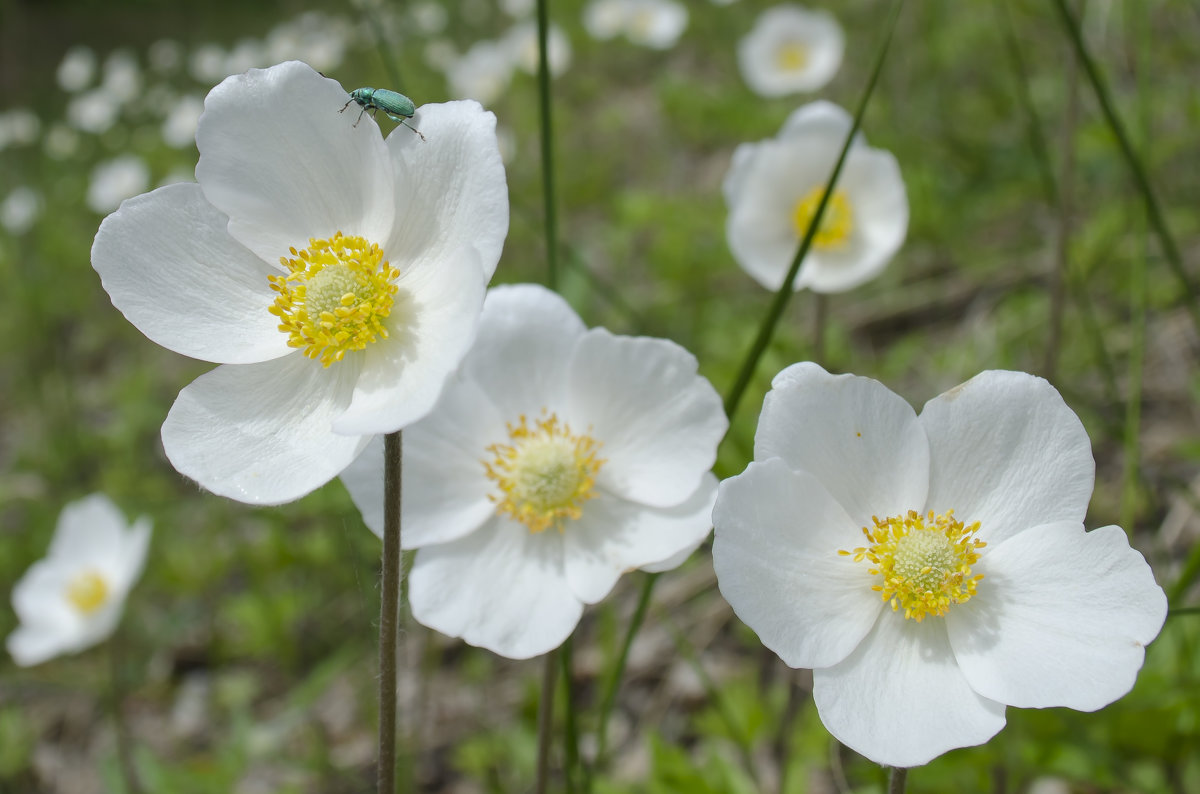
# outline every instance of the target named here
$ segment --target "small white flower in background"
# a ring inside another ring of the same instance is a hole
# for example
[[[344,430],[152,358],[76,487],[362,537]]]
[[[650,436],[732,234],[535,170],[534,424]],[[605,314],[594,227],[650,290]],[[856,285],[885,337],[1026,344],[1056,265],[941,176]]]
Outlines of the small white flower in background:
[[[13,588],[12,602],[21,625],[8,636],[6,646],[17,665],[36,665],[61,654],[77,652],[107,639],[117,627],[127,594],[142,573],[151,533],[150,519],[142,517],[130,527],[119,509],[105,495],[95,494],[72,503],[63,509],[47,556],[31,566]]]
[[[425,415],[472,341],[487,282],[495,269],[508,227],[507,187],[495,135],[495,117],[471,101],[422,106],[412,121],[426,139],[399,125],[384,141],[375,122],[358,107],[340,85],[296,61],[228,78],[209,93],[197,132],[196,184],[173,184],[127,201],[101,224],[92,248],[92,263],[116,307],[150,339],[181,354],[221,364],[182,390],[162,428],[163,447],[175,468],[215,493],[253,504],[275,504],[297,499],[337,475],[375,434],[393,431]]]
[[[52,159],[61,161],[69,158],[78,152],[80,140],[78,132],[63,122],[54,122],[44,137],[43,146],[46,155]]]
[[[503,42],[479,41],[472,45],[467,52],[459,56],[447,65],[445,74],[452,96],[458,98],[473,99],[488,106],[501,96],[510,83],[514,64],[513,52]]]
[[[500,0],[500,6],[503,11],[511,17],[519,19],[531,15],[536,5],[536,0]]]
[[[102,134],[113,126],[117,119],[120,111],[120,102],[102,88],[96,88],[73,97],[67,104],[66,117],[70,124],[81,131],[94,134]]]
[[[1076,416],[1048,382],[1022,372],[988,371],[928,402],[919,417],[904,400],[871,378],[829,374],[815,364],[802,362],[778,374],[764,402],[755,438],[754,460],[742,474],[722,482],[714,514],[714,563],[721,592],[741,619],[791,667],[814,669],[813,698],[824,725],[839,741],[878,763],[899,767],[918,766],[951,749],[985,743],[1005,725],[1005,707],[1064,707],[1093,712],[1127,693],[1166,615],[1167,601],[1146,562],[1116,525],[1086,532],[1082,523],[1093,490],[1094,466],[1088,435]]]
[[[528,21],[515,26],[505,34],[502,43],[509,48],[515,66],[528,74],[537,75],[539,59],[538,32],[536,22]],[[561,28],[552,23],[549,27],[547,38],[548,57],[551,76],[557,77],[564,73],[571,63],[571,48],[569,40]]]
[[[12,109],[0,114],[0,151],[13,146],[19,146],[30,145],[36,141],[41,127],[41,122],[38,116],[30,109],[21,107]]]
[[[74,93],[82,90],[90,85],[95,76],[97,65],[97,58],[95,52],[89,47],[82,45],[77,45],[70,48],[65,54],[57,69],[56,78],[61,89],[69,93]]]
[[[0,205],[0,225],[12,234],[19,235],[28,231],[41,213],[42,207],[42,198],[38,192],[27,186],[19,186],[11,191]]]
[[[221,80],[227,76],[224,70],[227,56],[225,50],[219,44],[209,42],[198,45],[191,53],[188,58],[188,73],[197,82],[204,84],[214,83]]]
[[[275,27],[266,37],[266,62],[278,62],[301,58],[317,71],[331,71],[341,65],[345,57],[346,50],[354,35],[354,26],[343,17],[316,11],[307,11]]]
[[[764,97],[777,97],[792,93],[817,91],[833,78],[841,64],[844,48],[844,34],[836,19],[827,11],[807,9],[796,5],[783,5],[768,9],[760,15],[753,28],[738,44],[738,62],[744,79],[752,90]]]
[[[138,97],[142,90],[142,74],[135,55],[129,50],[121,49],[113,52],[105,59],[101,87],[107,94],[119,104],[124,105]]]
[[[183,47],[179,42],[171,39],[161,39],[151,44],[147,53],[147,58],[151,69],[160,74],[169,74],[174,72],[182,65],[184,52]]]
[[[445,29],[448,22],[448,12],[443,4],[431,0],[413,5],[410,10],[410,14],[414,27],[424,35],[434,35],[442,33]]]
[[[727,241],[738,264],[765,288],[776,290],[781,286],[822,195],[853,120],[840,106],[818,100],[794,111],[776,138],[738,146],[722,188],[729,212],[726,224]],[[897,162],[889,152],[869,147],[860,132],[849,150],[843,169],[793,286],[825,293],[846,291],[878,275],[901,246],[906,235],[909,213],[906,191]]]
[[[606,40],[622,34],[632,43],[655,49],[668,49],[674,45],[687,27],[689,17],[686,6],[673,0],[592,0],[584,9],[583,25],[590,35],[599,40]]]
[[[178,166],[170,171],[158,182],[157,187],[162,187],[168,185],[179,183],[191,183],[195,182],[194,171],[194,167],[190,168],[182,166]]]
[[[452,42],[444,38],[434,38],[427,42],[423,48],[422,55],[426,64],[432,69],[442,72],[448,72],[460,57]]]
[[[199,118],[204,108],[204,103],[201,97],[193,95],[187,95],[172,102],[162,126],[161,133],[164,140],[168,145],[174,148],[181,148],[190,147],[194,142]]]
[[[665,570],[678,566],[708,535],[716,481],[710,470],[727,425],[719,396],[697,370],[696,358],[670,340],[614,336],[603,328],[588,329],[560,296],[534,284],[493,288],[485,303],[478,339],[432,413],[403,432],[402,544],[418,549],[408,583],[413,616],[424,625],[511,658],[526,658],[553,650],[574,631],[584,607],[605,597],[622,573],[632,569]],[[370,529],[381,535],[383,527],[382,442],[377,439],[341,476]]]
[[[93,169],[87,191],[86,202],[90,209],[98,213],[106,213],[118,208],[123,201],[144,191],[149,185],[150,173],[146,162],[136,155],[122,155],[116,158],[100,163]]]
[[[224,71],[229,75],[243,73],[252,68],[260,67],[287,59],[272,59],[268,56],[265,45],[258,40],[247,38],[239,41],[227,55],[224,66]]]

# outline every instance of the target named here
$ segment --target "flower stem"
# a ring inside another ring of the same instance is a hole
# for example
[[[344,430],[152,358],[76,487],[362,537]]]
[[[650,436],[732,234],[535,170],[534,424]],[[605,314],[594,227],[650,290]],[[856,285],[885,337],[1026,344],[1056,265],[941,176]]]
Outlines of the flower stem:
[[[567,794],[575,794],[577,774],[579,769],[579,750],[576,705],[574,694],[573,660],[573,636],[569,636],[560,648],[559,653],[564,681],[565,713],[566,718],[565,733],[565,781]]]
[[[401,563],[401,486],[402,446],[401,431],[384,436],[384,486],[385,495],[379,647],[379,736],[377,782],[377,794],[395,794],[397,708],[397,634]]]
[[[864,113],[882,70],[903,1],[895,0],[879,47],[871,75],[857,107],[851,129],[848,133],[835,165],[787,273],[764,316],[758,333],[744,361],[731,391],[725,401],[726,415],[732,418],[773,335],[782,313],[793,293],[793,285],[802,261],[807,255],[842,169],[852,142],[859,131]]]
[[[537,14],[539,55],[538,74],[540,128],[544,208],[544,222],[547,263],[547,284],[550,289],[557,290],[558,282],[557,254],[558,256],[552,124],[552,109],[548,55],[548,0],[537,0]]]
[[[538,740],[535,793],[546,794],[549,780],[549,758],[552,742],[554,701],[556,678],[558,667],[558,651],[551,651],[544,656],[543,677],[538,716]]]
[[[789,755],[789,744],[796,717],[799,711],[804,694],[798,679],[799,672],[788,668],[786,675],[788,690],[787,702],[780,723],[774,749],[775,758],[778,772],[778,794],[786,794],[786,789]]]
[[[118,763],[127,794],[143,794],[143,788],[137,773],[132,754],[132,744],[123,711],[124,693],[124,680],[122,674],[123,642],[122,631],[119,626],[108,644],[110,667],[110,707],[115,729]]]
[[[632,643],[644,620],[658,573],[652,573],[645,576],[638,602],[624,638],[614,669],[606,685],[599,715],[597,735],[597,751],[592,769],[599,768],[605,759],[607,748],[607,727],[620,685]],[[591,791],[592,774],[588,773],[586,790]]]
[[[903,794],[906,789],[906,782],[908,770],[907,768],[890,767],[887,794]]]
[[[1077,56],[1091,84],[1099,105],[1126,161],[1145,203],[1149,218],[1157,236],[1163,253],[1185,293],[1185,304],[1191,313],[1194,325],[1200,330],[1200,294],[1183,265],[1180,254],[1145,169],[1135,151],[1123,125],[1114,108],[1107,88],[1093,60],[1081,35],[1078,22],[1065,0],[1054,0],[1061,22],[1074,47]]]
[[[1071,232],[1073,208],[1073,192],[1075,153],[1075,136],[1079,105],[1077,56],[1072,52],[1066,57],[1066,106],[1062,120],[1060,149],[1061,169],[1057,192],[1057,228],[1056,253],[1050,280],[1049,328],[1042,375],[1052,382],[1056,380],[1064,317],[1066,279],[1069,266]]]

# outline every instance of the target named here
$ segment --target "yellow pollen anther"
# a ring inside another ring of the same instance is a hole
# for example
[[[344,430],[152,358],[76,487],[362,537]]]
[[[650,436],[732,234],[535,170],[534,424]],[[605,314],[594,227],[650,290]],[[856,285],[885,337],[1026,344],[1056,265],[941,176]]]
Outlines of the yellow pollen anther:
[[[835,189],[827,204],[820,224],[813,238],[812,245],[818,249],[836,249],[841,247],[849,240],[853,227],[853,213],[851,204],[842,190]],[[824,185],[819,185],[811,190],[795,204],[793,217],[797,238],[802,239],[813,217],[825,189]]]
[[[85,570],[72,578],[66,587],[66,599],[81,613],[88,615],[96,611],[107,602],[109,593],[108,585],[103,576],[94,570]]]
[[[782,71],[798,71],[805,68],[809,60],[808,50],[803,44],[793,41],[789,41],[781,44],[775,52],[775,65]]]
[[[268,275],[271,287],[278,295],[269,311],[281,319],[278,329],[289,336],[288,346],[304,349],[304,356],[320,360],[325,367],[342,360],[348,351],[361,350],[378,338],[389,336],[384,321],[393,309],[396,299],[398,271],[383,259],[382,249],[359,236],[345,236],[339,231],[330,240],[310,238],[308,247],[301,251],[290,249],[293,258],[281,257],[280,262],[289,271],[287,276]]]
[[[554,413],[539,419],[532,428],[523,414],[517,425],[508,424],[509,442],[490,445],[486,450],[493,455],[492,460],[483,462],[488,478],[496,482],[500,493],[488,495],[497,506],[497,511],[524,524],[535,534],[554,526],[561,532],[567,519],[579,519],[583,503],[595,497],[594,481],[605,460],[596,457],[601,444],[586,434],[574,435],[568,425],[560,423]]]
[[[880,577],[881,583],[872,587],[896,611],[903,609],[904,617],[920,622],[928,615],[945,616],[952,604],[964,603],[974,595],[983,574],[971,575],[971,566],[980,560],[978,550],[986,546],[985,542],[973,537],[980,527],[979,521],[967,526],[953,518],[953,509],[938,516],[931,511],[924,517],[914,511],[883,520],[873,516],[874,530],[865,526],[862,530],[870,545],[849,551],[839,550],[838,555],[852,556],[856,563],[865,560],[870,563],[869,574]]]

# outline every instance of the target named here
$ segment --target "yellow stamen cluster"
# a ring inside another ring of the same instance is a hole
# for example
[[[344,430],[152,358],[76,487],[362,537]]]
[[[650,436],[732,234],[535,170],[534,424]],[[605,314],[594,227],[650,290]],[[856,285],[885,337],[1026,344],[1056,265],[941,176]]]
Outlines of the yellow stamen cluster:
[[[930,512],[924,517],[915,511],[882,520],[872,516],[874,528],[862,528],[870,546],[838,551],[839,555],[852,556],[856,563],[865,559],[873,564],[868,573],[882,577],[882,583],[872,587],[896,612],[903,608],[904,616],[920,622],[928,615],[945,616],[952,604],[964,603],[976,594],[978,582],[983,579],[983,574],[971,575],[971,566],[979,561],[978,550],[986,546],[985,542],[973,537],[980,527],[979,521],[967,526],[953,518],[953,509],[939,515]]]
[[[808,49],[801,43],[794,41],[788,41],[781,44],[774,53],[776,67],[782,71],[798,71],[803,69],[807,66],[809,59]]]
[[[104,577],[96,571],[88,569],[78,574],[67,583],[65,595],[69,603],[84,615],[88,615],[96,611],[108,601],[109,593],[108,585]]]
[[[497,506],[497,512],[511,517],[527,526],[531,532],[539,533],[553,526],[561,532],[567,519],[580,519],[583,503],[595,497],[595,478],[605,461],[596,456],[601,444],[586,434],[574,435],[566,423],[561,424],[553,413],[529,425],[525,416],[521,416],[518,425],[508,424],[509,442],[490,445],[486,450],[493,455],[492,460],[483,462],[488,478],[496,482],[500,493],[488,495]]]
[[[828,202],[812,242],[813,247],[819,249],[836,249],[841,247],[849,240],[853,227],[853,212],[850,202],[842,190],[835,189]],[[792,213],[797,237],[802,239],[810,224],[825,189],[825,185],[819,185],[811,190],[797,202]]]
[[[310,238],[308,247],[301,251],[290,248],[292,258],[281,257],[280,262],[289,271],[287,276],[269,275],[271,287],[278,295],[269,311],[281,319],[278,329],[289,336],[288,346],[302,348],[305,356],[320,360],[325,367],[343,359],[347,352],[361,350],[378,338],[389,336],[384,323],[395,303],[397,270],[384,260],[382,249],[359,236],[345,236],[339,231],[330,239]]]

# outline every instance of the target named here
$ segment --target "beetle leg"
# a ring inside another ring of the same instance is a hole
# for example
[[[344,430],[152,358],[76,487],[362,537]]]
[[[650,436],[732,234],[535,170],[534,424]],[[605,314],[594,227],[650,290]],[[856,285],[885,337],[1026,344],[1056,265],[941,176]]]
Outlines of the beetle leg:
[[[356,122],[351,126],[356,128],[361,120],[363,113],[365,113],[367,109],[367,105],[363,105],[362,109],[359,116],[356,120]]]
[[[340,113],[344,112],[344,111],[348,106],[350,104],[355,101],[352,97],[351,99],[347,101],[347,102],[339,112]]]

